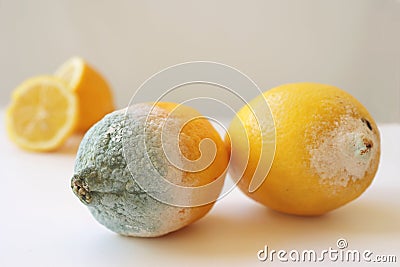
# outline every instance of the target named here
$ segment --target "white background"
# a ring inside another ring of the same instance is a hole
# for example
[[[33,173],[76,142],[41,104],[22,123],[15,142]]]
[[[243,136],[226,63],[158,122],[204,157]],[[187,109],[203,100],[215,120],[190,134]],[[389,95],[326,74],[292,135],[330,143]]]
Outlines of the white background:
[[[52,73],[60,64],[73,55],[83,56],[105,75],[114,89],[118,107],[125,107],[133,93],[149,76],[168,66],[192,60],[208,60],[221,62],[237,68],[249,76],[264,90],[284,83],[310,81],[332,84],[348,91],[359,99],[379,122],[400,122],[400,2],[396,0],[321,0],[217,1],[129,1],[63,0],[59,1],[45,0],[27,1],[0,0],[0,106],[8,103],[11,90],[28,77],[39,74]],[[254,95],[244,90],[240,92],[246,99]],[[192,95],[189,89],[186,95]]]

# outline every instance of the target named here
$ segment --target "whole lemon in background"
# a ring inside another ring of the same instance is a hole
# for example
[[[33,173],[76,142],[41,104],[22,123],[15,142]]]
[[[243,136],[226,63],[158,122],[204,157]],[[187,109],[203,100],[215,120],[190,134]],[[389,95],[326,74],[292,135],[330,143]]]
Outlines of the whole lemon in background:
[[[210,122],[195,110],[189,107],[172,103],[159,102],[154,106],[150,103],[137,104],[132,106],[127,110],[119,110],[107,115],[92,127],[85,135],[80,145],[75,164],[75,173],[71,180],[71,186],[75,194],[89,209],[94,217],[102,224],[112,231],[123,235],[147,237],[160,236],[179,229],[203,217],[212,207],[222,188],[229,160],[229,156],[223,141]],[[161,201],[154,197],[159,193],[166,194],[172,198],[179,197],[179,192],[169,191],[163,186],[156,182],[152,183],[152,189],[143,188],[137,182],[139,178],[149,182],[158,175],[176,185],[194,188],[216,182],[215,191],[209,190],[195,191],[189,196],[188,203],[195,199],[210,199],[205,205],[183,207]],[[175,166],[171,161],[175,160],[174,155],[166,153],[166,150],[179,152],[178,161],[183,162],[184,157],[187,161],[188,166],[194,163],[211,149],[216,148],[208,164],[200,166],[197,171],[192,170],[186,170],[185,166]],[[213,147],[201,147],[204,139],[209,139],[213,141]],[[172,141],[178,141],[176,148]]]
[[[48,76],[37,76],[26,80],[13,91],[11,103],[7,109],[6,118],[6,125],[8,134],[11,140],[21,148],[33,151],[51,151],[56,149],[61,146],[74,130],[77,121],[78,109],[77,99],[74,93],[70,91],[64,82],[56,77]]]
[[[248,142],[249,152],[245,151],[246,146],[232,146],[232,165],[229,171],[234,179],[241,179],[237,185],[246,195],[260,203],[280,212],[299,215],[317,215],[325,213],[341,206],[360,196],[371,183],[376,173],[379,164],[380,150],[380,135],[376,124],[366,109],[354,97],[338,88],[328,85],[313,83],[298,83],[279,86],[268,91],[257,97],[239,111],[229,127],[229,132],[231,140],[239,140],[239,143]],[[249,187],[258,164],[270,165],[272,162],[259,162],[261,143],[275,138],[276,148],[270,171],[261,185],[253,192],[249,192]],[[273,117],[261,120],[262,127],[252,111],[257,111],[265,99],[269,105]],[[248,162],[244,162],[240,155],[249,153]],[[244,168],[242,172],[237,166],[241,164]],[[230,139],[226,137],[226,141],[230,147]]]
[[[77,95],[78,103],[78,119],[76,127],[76,130],[80,132],[86,132],[91,126],[102,118],[107,114],[115,109],[113,98],[112,91],[109,85],[102,75],[85,61],[85,60],[79,57],[73,57],[60,66],[54,75],[65,81],[72,92],[73,92]]]

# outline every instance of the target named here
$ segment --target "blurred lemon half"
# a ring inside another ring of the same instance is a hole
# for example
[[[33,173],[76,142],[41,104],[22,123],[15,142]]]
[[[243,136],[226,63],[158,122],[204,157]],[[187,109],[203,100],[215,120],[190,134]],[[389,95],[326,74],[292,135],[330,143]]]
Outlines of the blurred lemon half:
[[[103,76],[83,59],[79,57],[73,57],[60,66],[55,72],[55,76],[65,81],[70,90],[77,95],[78,105],[78,119],[76,129],[79,132],[85,132],[95,123],[101,119],[107,114],[115,109],[112,92],[111,88]]]
[[[51,76],[37,76],[24,82],[13,91],[11,103],[7,110],[6,117],[7,130],[10,137],[17,145],[24,149],[35,151],[51,151],[61,146],[74,129],[77,121],[77,100],[75,95],[62,80]]]

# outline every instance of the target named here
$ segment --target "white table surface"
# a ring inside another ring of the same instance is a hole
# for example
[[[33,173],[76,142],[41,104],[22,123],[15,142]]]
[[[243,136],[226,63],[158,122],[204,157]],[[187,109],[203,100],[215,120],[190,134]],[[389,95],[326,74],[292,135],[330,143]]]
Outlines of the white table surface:
[[[109,231],[94,220],[87,209],[73,194],[70,188],[70,178],[72,176],[75,154],[81,137],[73,137],[62,150],[55,153],[31,153],[20,150],[8,140],[4,127],[4,112],[1,112],[0,135],[1,192],[0,197],[1,212],[0,227],[0,266],[83,266],[87,267],[136,266],[260,266],[282,265],[277,261],[259,262],[256,253],[266,245],[271,249],[297,250],[312,249],[319,251],[331,247],[336,249],[336,241],[340,238],[345,238],[348,243],[348,249],[371,250],[376,255],[397,255],[397,263],[385,264],[370,264],[366,266],[400,266],[400,125],[380,125],[382,140],[382,151],[381,162],[378,173],[372,185],[359,199],[335,211],[323,216],[310,218],[284,215],[267,209],[247,198],[236,190],[218,202],[208,215],[194,224],[181,230],[163,237],[150,239],[122,237]],[[325,263],[292,263],[296,266],[315,266],[324,265],[335,266],[340,264],[325,259]],[[352,266],[357,264],[345,262],[345,266]]]

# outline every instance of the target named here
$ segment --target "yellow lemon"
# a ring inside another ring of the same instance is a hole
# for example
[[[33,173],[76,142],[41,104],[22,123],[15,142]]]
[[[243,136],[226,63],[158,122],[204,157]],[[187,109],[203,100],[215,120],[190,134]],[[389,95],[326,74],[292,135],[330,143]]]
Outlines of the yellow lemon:
[[[305,215],[315,215],[322,214],[341,206],[360,196],[371,183],[378,168],[380,153],[380,135],[376,124],[364,106],[349,94],[333,86],[314,83],[294,83],[280,86],[265,92],[254,99],[239,111],[230,126],[229,131],[232,140],[244,140],[249,143],[249,157],[247,162],[232,162],[231,174],[234,179],[240,179],[239,188],[249,197],[275,210],[290,214]],[[274,139],[270,136],[275,138],[276,148],[271,167],[262,184],[253,193],[248,189],[258,165],[271,165],[266,161],[258,162],[260,158],[260,149],[264,140]],[[259,128],[252,110],[256,111],[265,100],[269,105],[273,118],[265,120]],[[242,159],[234,155],[247,153],[240,146],[232,149],[232,157]],[[241,164],[245,166],[244,172],[240,172],[235,166]],[[237,130],[244,124],[243,131]],[[230,145],[229,139],[225,140]]]
[[[34,151],[48,151],[53,150],[61,146],[73,130],[76,124],[77,112],[77,101],[75,95],[71,92],[63,81],[54,77],[48,76],[39,76],[27,80],[14,90],[12,97],[12,101],[7,111],[6,120],[8,134],[13,141],[22,148]]]
[[[111,88],[101,74],[80,57],[73,57],[60,66],[58,70],[55,73],[56,76],[64,80],[67,84],[71,91],[77,95],[78,103],[78,120],[76,128],[78,132],[85,132],[95,123],[108,113],[115,109],[113,101],[113,97]]]

